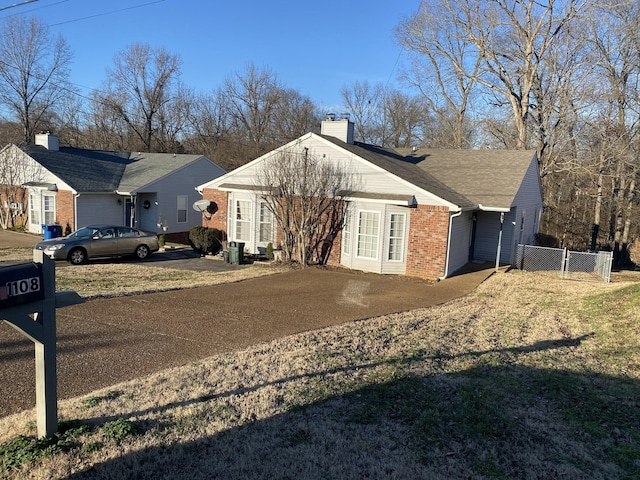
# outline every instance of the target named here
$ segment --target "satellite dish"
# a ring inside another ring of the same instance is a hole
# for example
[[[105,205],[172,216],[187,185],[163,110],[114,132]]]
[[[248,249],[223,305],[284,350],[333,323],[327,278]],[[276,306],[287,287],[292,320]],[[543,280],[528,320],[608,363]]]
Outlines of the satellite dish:
[[[202,199],[204,200],[199,200],[195,202],[194,203],[192,207],[195,211],[197,211],[201,212],[207,210],[211,202],[208,200]]]

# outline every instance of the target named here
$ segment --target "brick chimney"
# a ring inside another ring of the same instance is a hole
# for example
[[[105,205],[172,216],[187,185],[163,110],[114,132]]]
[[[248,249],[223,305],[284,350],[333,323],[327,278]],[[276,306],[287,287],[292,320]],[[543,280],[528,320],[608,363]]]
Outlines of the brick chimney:
[[[321,124],[321,134],[336,138],[346,143],[350,144],[354,144],[354,123],[349,120],[349,114],[345,113],[341,114],[341,118],[337,118],[336,114],[328,113],[325,120]]]
[[[59,144],[58,137],[49,133],[48,131],[43,133],[37,134],[35,136],[35,144],[38,145],[43,146],[49,150],[55,151],[59,151]]]

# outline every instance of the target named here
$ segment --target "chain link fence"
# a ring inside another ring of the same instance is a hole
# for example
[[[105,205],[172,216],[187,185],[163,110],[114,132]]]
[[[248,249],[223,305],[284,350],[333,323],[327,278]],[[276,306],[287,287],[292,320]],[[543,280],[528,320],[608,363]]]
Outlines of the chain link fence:
[[[578,252],[565,249],[533,246],[520,244],[517,246],[515,267],[524,271],[548,272],[558,274],[560,278],[587,281],[599,281],[610,282],[611,269],[613,257],[612,252]]]

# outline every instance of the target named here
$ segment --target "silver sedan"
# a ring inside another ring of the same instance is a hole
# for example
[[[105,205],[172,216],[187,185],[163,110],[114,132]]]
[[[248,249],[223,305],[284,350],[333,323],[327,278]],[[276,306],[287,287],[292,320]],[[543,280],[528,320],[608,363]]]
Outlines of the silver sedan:
[[[159,249],[158,238],[156,234],[125,226],[103,225],[92,225],[80,229],[65,237],[54,238],[37,243],[33,249],[43,250],[46,255],[55,260],[67,260],[71,263],[77,265],[85,263],[88,259],[92,258],[122,256],[134,256],[140,259],[144,259]]]

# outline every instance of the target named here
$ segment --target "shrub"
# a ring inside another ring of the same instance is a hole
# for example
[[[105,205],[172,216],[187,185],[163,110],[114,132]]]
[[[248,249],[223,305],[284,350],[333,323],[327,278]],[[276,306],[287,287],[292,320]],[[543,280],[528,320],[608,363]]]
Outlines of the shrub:
[[[217,254],[221,249],[223,236],[222,232],[217,229],[204,227],[200,226],[196,226],[191,229],[189,233],[189,241],[193,249],[202,254]]]
[[[557,238],[549,234],[543,233],[535,233],[535,245],[538,246],[544,247],[559,248],[559,242]]]
[[[119,444],[128,437],[140,434],[142,430],[138,424],[120,417],[116,420],[111,422],[105,423],[102,429],[104,436],[117,444]]]
[[[270,242],[269,242],[266,247],[265,254],[266,258],[270,260],[271,260],[274,258],[273,249],[273,244]]]

